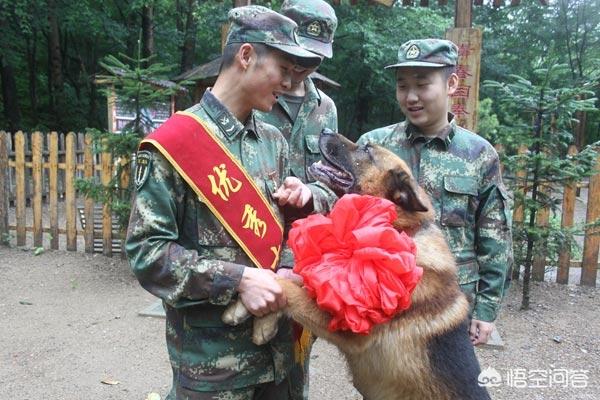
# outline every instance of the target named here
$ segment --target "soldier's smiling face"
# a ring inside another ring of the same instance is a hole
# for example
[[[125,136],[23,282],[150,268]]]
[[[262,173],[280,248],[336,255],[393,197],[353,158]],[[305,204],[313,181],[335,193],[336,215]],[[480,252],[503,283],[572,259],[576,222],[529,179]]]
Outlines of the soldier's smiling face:
[[[443,68],[419,67],[401,67],[396,70],[396,97],[402,111],[410,122],[421,130],[423,134],[434,134],[442,130],[447,124],[448,96],[454,93],[458,84],[456,73],[446,77]]]
[[[254,109],[266,112],[270,111],[277,100],[278,96],[291,88],[292,77],[294,65],[292,58],[287,56],[282,52],[274,49],[259,55],[255,53],[255,57],[251,58],[245,77],[247,83],[245,90],[248,100]]]

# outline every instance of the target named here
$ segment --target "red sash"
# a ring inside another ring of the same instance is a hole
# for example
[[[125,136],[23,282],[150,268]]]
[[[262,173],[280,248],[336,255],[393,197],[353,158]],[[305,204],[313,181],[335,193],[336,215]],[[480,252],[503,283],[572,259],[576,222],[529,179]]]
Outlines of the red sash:
[[[140,149],[150,145],[154,147],[167,159],[226,229],[257,267],[276,269],[283,238],[283,228],[267,200],[240,163],[210,130],[197,115],[187,112],[178,112],[140,143]]]

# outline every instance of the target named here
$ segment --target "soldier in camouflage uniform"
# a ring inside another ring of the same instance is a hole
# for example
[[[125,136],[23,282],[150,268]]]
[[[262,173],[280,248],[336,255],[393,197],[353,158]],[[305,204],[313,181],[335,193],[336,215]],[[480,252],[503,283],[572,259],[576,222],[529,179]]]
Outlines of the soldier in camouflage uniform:
[[[299,26],[298,41],[303,47],[319,56],[316,62],[307,63],[299,60],[292,76],[292,87],[278,98],[277,102],[269,113],[258,113],[260,119],[279,128],[288,142],[290,150],[290,175],[298,178],[312,188],[315,195],[315,201],[321,203],[321,207],[328,209],[338,197],[329,189],[322,184],[313,180],[309,175],[307,170],[310,165],[321,158],[318,142],[320,132],[326,127],[337,132],[337,109],[332,99],[316,87],[309,75],[317,69],[324,57],[332,58],[332,44],[337,24],[337,18],[332,7],[323,0],[285,0],[281,6],[280,13],[295,21]],[[309,390],[308,379],[310,352],[315,337],[305,338],[303,360],[294,367],[291,373],[292,381],[292,399],[297,400],[307,400]],[[277,272],[282,275],[293,267],[293,256],[289,248],[285,247],[282,256],[282,268]],[[292,221],[298,217],[298,213],[289,213],[286,217],[286,238]]]
[[[206,400],[212,399],[243,400],[259,399],[272,400],[288,400],[290,391],[289,371],[294,359],[291,326],[285,319],[280,322],[278,335],[266,346],[256,346],[251,342],[252,326],[251,320],[234,327],[223,325],[221,316],[226,306],[239,296],[251,313],[260,316],[285,306],[285,299],[272,271],[253,267],[252,261],[170,162],[159,151],[143,150],[138,152],[138,165],[136,169],[136,191],[125,247],[133,271],[144,288],[162,299],[166,312],[166,340],[173,373],[173,385],[167,399]],[[280,186],[288,172],[288,146],[280,132],[274,127],[258,120],[253,109],[269,111],[279,93],[290,88],[292,71],[297,59],[314,58],[313,54],[300,47],[295,38],[296,23],[264,7],[248,6],[231,10],[229,14],[231,25],[223,58],[223,65],[214,87],[206,92],[200,102],[187,111],[203,120],[206,126],[243,167],[267,200],[282,224],[282,213],[277,204],[278,199],[300,207],[312,202],[312,190],[298,181]],[[318,204],[314,204],[315,211],[320,211]]]
[[[326,209],[337,199],[334,193],[324,186],[310,178],[307,171],[309,166],[320,159],[320,151],[318,145],[319,134],[324,127],[337,131],[337,109],[330,97],[316,87],[309,75],[317,69],[324,57],[331,58],[333,37],[337,26],[337,20],[333,8],[323,0],[285,0],[279,13],[295,21],[299,26],[297,39],[300,45],[315,54],[316,59],[298,59],[292,75],[292,87],[280,95],[272,110],[267,113],[261,112],[257,113],[260,119],[280,129],[289,144],[290,152],[290,174],[309,184],[316,195],[315,202],[319,202],[321,208]]]
[[[358,144],[374,143],[384,146],[406,161],[419,183],[430,196],[436,212],[436,220],[444,232],[459,268],[459,282],[463,291],[473,299],[472,318],[470,329],[471,341],[476,345],[487,342],[500,307],[506,275],[512,262],[512,247],[509,198],[502,180],[498,155],[494,149],[485,139],[457,125],[452,114],[447,112],[449,97],[457,89],[458,79],[455,70],[458,56],[456,44],[446,40],[427,39],[407,41],[400,47],[397,63],[386,67],[395,70],[397,81],[396,96],[406,121],[368,132],[359,139]]]

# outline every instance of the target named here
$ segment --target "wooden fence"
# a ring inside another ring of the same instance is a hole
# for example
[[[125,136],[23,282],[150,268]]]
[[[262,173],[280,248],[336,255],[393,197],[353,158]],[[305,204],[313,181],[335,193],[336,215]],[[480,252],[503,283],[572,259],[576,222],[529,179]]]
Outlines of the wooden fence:
[[[31,232],[33,246],[38,247],[44,244],[44,234],[48,235],[51,249],[59,249],[59,236],[66,238],[66,249],[70,251],[77,250],[77,238],[83,238],[85,252],[100,252],[109,256],[120,250],[121,237],[108,206],[103,204],[100,208],[90,199],[84,197],[76,191],[74,184],[77,178],[94,178],[107,185],[116,172],[115,161],[109,153],[93,154],[91,136],[72,133],[60,135],[55,132],[44,134],[37,132],[30,135],[18,132],[13,136],[0,130],[0,235],[6,238],[12,230],[16,233],[16,245],[21,246],[27,245],[27,232]],[[569,269],[574,266],[582,269],[580,284],[595,286],[598,267],[598,256],[600,241],[599,229],[588,229],[585,234],[582,261],[571,261],[570,247],[561,250],[558,263],[557,282],[568,283]],[[563,188],[562,227],[573,226],[575,206],[575,193],[578,187],[588,186],[588,196],[586,222],[591,223],[600,217],[600,173],[590,178],[589,183],[573,182]],[[546,258],[543,253],[534,259],[532,275],[533,280],[543,280],[546,266]],[[524,215],[523,207],[516,203],[513,215],[515,221],[523,221]],[[549,210],[539,213],[538,224],[548,224]],[[122,175],[121,186],[127,186],[128,171]],[[26,219],[27,208],[31,209],[31,222]],[[80,229],[76,228],[78,215],[82,223]],[[9,225],[9,213],[14,212],[10,219],[16,222]],[[64,217],[59,219],[59,209]],[[597,164],[600,171],[600,156]],[[575,152],[574,146],[568,151]],[[43,212],[45,204],[48,210]]]
[[[580,285],[596,286],[600,240],[600,228],[588,228],[585,232],[583,243],[583,255],[582,260],[571,260],[571,246],[562,247],[559,251],[556,279],[557,283],[569,284],[569,271],[571,267],[581,268]],[[561,225],[564,229],[574,227],[576,191],[587,186],[588,192],[586,214],[586,224],[590,224],[600,219],[600,173],[596,173],[587,182],[570,182],[562,188],[541,186],[539,190],[548,193],[554,190],[562,190],[563,196],[562,200]],[[533,260],[531,275],[532,280],[543,281],[546,272],[547,260],[545,247],[543,243],[538,248]],[[522,204],[515,202],[513,213],[513,222],[517,224],[527,224],[524,220],[525,212]],[[536,224],[541,227],[548,226],[550,219],[550,211],[547,207],[538,211],[536,219]],[[516,178],[521,182],[525,181],[526,175],[525,168],[516,167]],[[568,154],[573,155],[577,152],[575,145],[571,145],[568,150]],[[527,146],[521,146],[518,152],[522,154],[528,151]],[[596,162],[596,171],[600,171],[600,154]],[[499,153],[503,150],[497,147]],[[524,191],[522,187],[516,190]]]
[[[17,246],[26,246],[29,232],[33,247],[43,247],[45,238],[51,249],[59,249],[59,239],[64,238],[66,250],[74,251],[78,250],[78,238],[82,238],[85,252],[101,252],[109,257],[115,252],[120,252],[121,239],[119,229],[108,205],[96,205],[93,200],[84,197],[76,191],[75,183],[77,178],[94,178],[105,184],[109,183],[115,170],[111,153],[93,154],[91,135],[70,133],[60,134],[53,132],[46,134],[35,132],[29,135],[19,131],[13,135],[0,130],[0,234],[5,242],[11,235],[11,231],[15,232]],[[80,220],[79,229],[77,223],[78,215]]]

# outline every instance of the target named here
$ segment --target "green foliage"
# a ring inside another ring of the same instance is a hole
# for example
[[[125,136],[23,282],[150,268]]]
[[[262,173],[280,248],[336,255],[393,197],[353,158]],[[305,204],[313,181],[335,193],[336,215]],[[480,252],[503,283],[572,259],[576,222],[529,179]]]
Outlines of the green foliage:
[[[146,67],[143,66],[151,60],[147,58],[142,58],[138,51],[138,56],[135,60],[121,53],[121,59],[109,54],[100,64],[112,75],[103,77],[110,86],[108,92],[114,91],[118,99],[129,99],[128,105],[135,116],[134,120],[118,134],[96,129],[88,129],[88,133],[92,134],[93,149],[95,153],[110,153],[116,165],[116,169],[108,184],[103,184],[94,178],[77,180],[76,187],[83,194],[103,204],[109,204],[112,211],[117,217],[120,226],[123,230],[127,225],[130,209],[130,200],[132,193],[132,180],[128,179],[129,184],[125,188],[121,183],[123,175],[132,170],[132,157],[135,152],[144,133],[152,129],[152,122],[144,119],[143,110],[164,100],[177,91],[181,90],[181,86],[172,84],[167,85],[163,82],[157,83],[172,69],[159,63],[150,64]]]
[[[124,104],[126,109],[134,114],[135,118],[130,125],[126,126],[125,130],[136,133],[141,136],[147,131],[152,129],[152,122],[144,118],[143,109],[152,107],[168,98],[182,88],[178,85],[165,81],[166,77],[174,66],[165,66],[160,63],[150,63],[153,57],[142,58],[138,52],[137,60],[120,53],[120,59],[110,54],[99,64],[112,75],[104,77],[108,87],[104,93],[110,96],[115,89],[117,99],[128,99]]]
[[[113,214],[117,217],[118,223],[122,231],[126,228],[128,221],[130,210],[130,201],[133,189],[131,179],[129,179],[129,185],[123,188],[121,184],[121,178],[130,172],[133,166],[131,160],[139,144],[141,137],[136,133],[131,131],[127,131],[117,135],[112,133],[95,129],[91,129],[87,132],[92,134],[93,150],[94,154],[106,153],[110,153],[115,162],[116,168],[108,184],[104,185],[98,178],[91,178],[87,179],[83,178],[76,180],[75,185],[76,189],[87,197],[91,198],[96,202],[109,205]]]
[[[479,135],[480,135],[492,143],[498,143],[498,133],[499,123],[497,115],[494,113],[492,108],[493,100],[489,98],[486,98],[479,101],[477,118],[478,118],[477,130]]]
[[[525,222],[519,223],[515,222],[513,226],[515,255],[515,266],[524,265],[525,271],[524,283],[523,308],[527,308],[529,303],[529,277],[533,256],[539,252],[557,253],[559,248],[572,244],[574,231],[582,229],[578,227],[567,230],[552,225],[540,227],[536,220],[538,212],[544,208],[556,213],[560,204],[560,189],[564,184],[576,182],[597,172],[594,168],[597,156],[596,150],[590,145],[574,156],[566,155],[567,146],[573,142],[572,134],[575,111],[593,112],[595,100],[585,84],[574,87],[565,85],[565,75],[569,73],[567,65],[554,63],[547,68],[538,68],[533,71],[533,81],[517,75],[511,75],[508,83],[489,81],[484,82],[484,87],[495,91],[504,111],[512,116],[511,124],[507,124],[499,129],[497,138],[507,149],[506,163],[508,173],[516,176],[512,181],[512,188],[516,195],[515,203],[523,206],[526,211]],[[530,150],[524,154],[515,153],[516,147],[524,143]],[[526,170],[525,178],[516,178],[517,169]],[[526,121],[533,121],[533,125],[528,126]],[[526,196],[519,190],[525,188]]]

